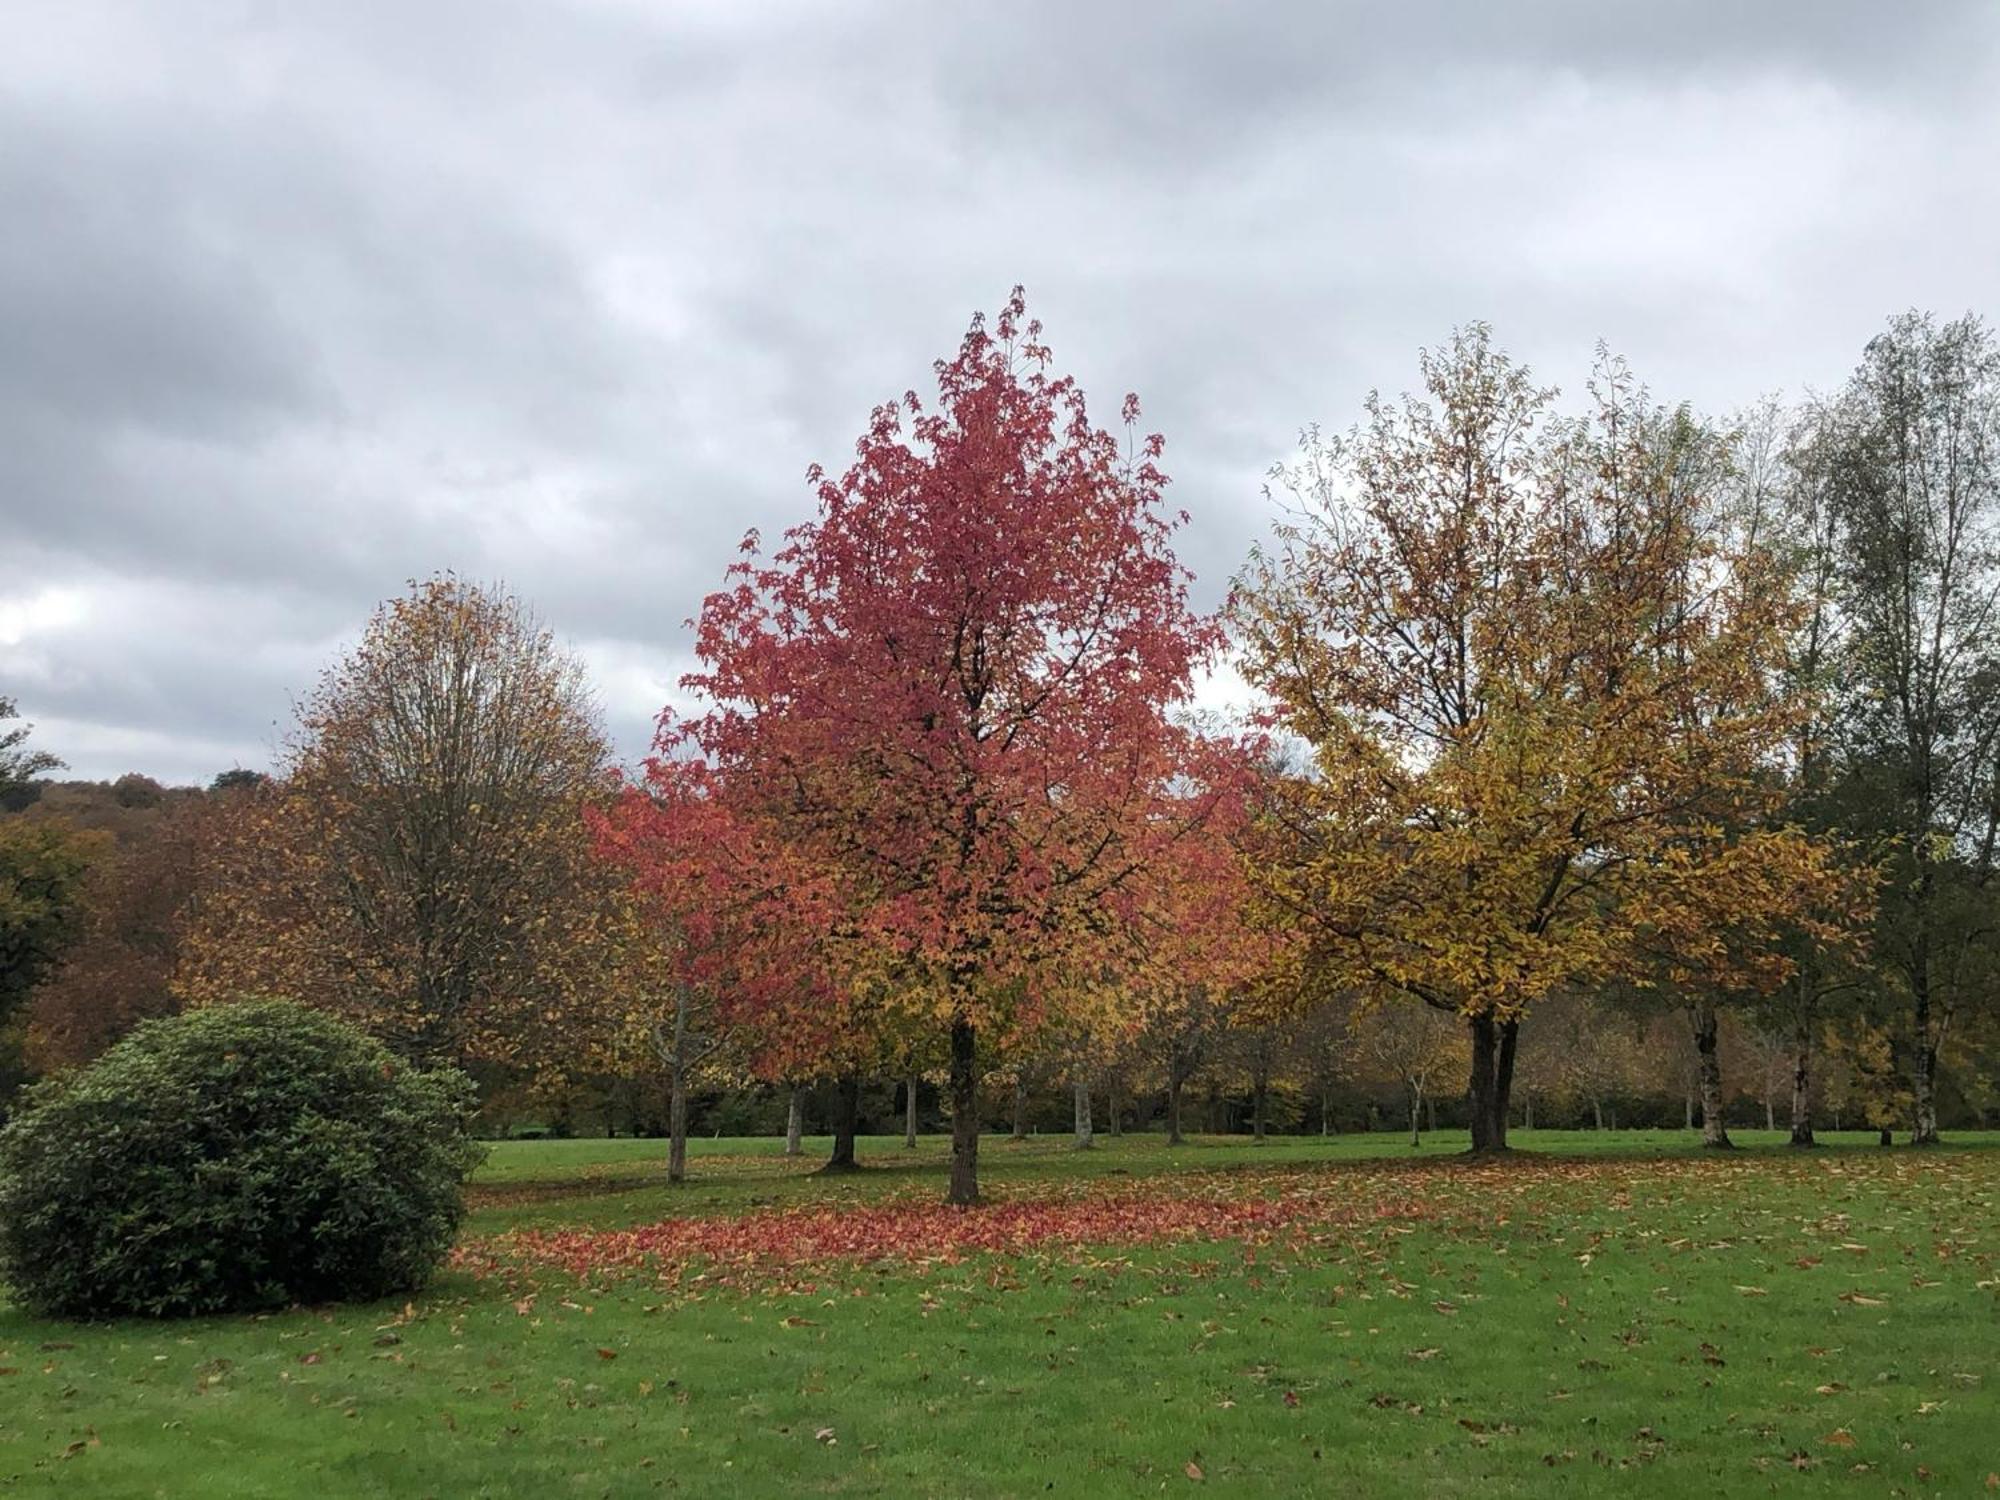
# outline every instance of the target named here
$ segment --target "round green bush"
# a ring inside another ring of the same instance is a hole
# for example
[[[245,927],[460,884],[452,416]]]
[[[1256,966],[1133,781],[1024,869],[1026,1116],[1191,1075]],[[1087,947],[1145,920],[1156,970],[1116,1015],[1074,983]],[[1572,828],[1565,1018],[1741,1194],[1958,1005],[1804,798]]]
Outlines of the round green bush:
[[[63,1316],[184,1315],[390,1295],[421,1287],[448,1249],[462,1216],[462,1183],[483,1152],[464,1133],[475,1099],[463,1074],[414,1070],[368,1036],[327,1015],[284,1002],[250,1000],[145,1023],[85,1070],[35,1086],[20,1113],[0,1131],[0,1282],[32,1311]]]

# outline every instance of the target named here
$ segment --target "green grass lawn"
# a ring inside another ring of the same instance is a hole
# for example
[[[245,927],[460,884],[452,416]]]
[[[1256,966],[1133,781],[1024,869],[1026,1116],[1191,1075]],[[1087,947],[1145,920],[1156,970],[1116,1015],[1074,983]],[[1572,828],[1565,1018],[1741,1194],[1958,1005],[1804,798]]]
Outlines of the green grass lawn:
[[[467,1240],[502,1256],[504,1275],[451,1272],[416,1302],[172,1324],[56,1325],[0,1306],[0,1492],[130,1495],[1107,1495],[1191,1491],[1427,1496],[1476,1485],[1483,1495],[1987,1494],[2000,1442],[2000,1137],[1964,1137],[1937,1151],[1881,1150],[1859,1136],[1807,1155],[1753,1132],[1734,1156],[1704,1157],[1681,1132],[1520,1135],[1530,1154],[1498,1168],[1446,1160],[1464,1141],[1444,1134],[1416,1153],[1391,1136],[1198,1141],[1170,1152],[1158,1136],[1126,1137],[1077,1154],[1059,1137],[984,1144],[985,1179],[1002,1206],[1050,1204],[1051,1220],[1106,1196],[1148,1205],[1186,1197],[1326,1205],[1338,1217],[1295,1224],[1264,1242],[1045,1243],[1016,1254],[830,1263],[770,1271],[752,1258],[725,1277],[587,1276],[509,1258],[513,1231],[584,1235],[689,1214],[733,1219],[774,1246],[816,1208],[856,1223],[942,1194],[944,1143],[863,1140],[864,1173],[823,1180],[768,1140],[693,1142],[690,1185],[667,1190],[659,1141],[518,1142],[500,1145],[477,1179]],[[911,1206],[910,1222],[937,1225],[941,1211]]]

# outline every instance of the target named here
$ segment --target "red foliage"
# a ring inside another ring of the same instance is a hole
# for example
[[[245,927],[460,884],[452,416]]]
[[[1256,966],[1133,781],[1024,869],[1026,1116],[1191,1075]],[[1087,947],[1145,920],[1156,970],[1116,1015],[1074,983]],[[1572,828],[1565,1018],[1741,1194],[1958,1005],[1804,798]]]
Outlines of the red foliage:
[[[690,722],[665,718],[644,789],[623,804],[624,848],[686,931],[690,961],[768,1019],[777,1053],[812,1056],[858,1023],[847,1007],[866,1003],[870,1017],[952,1029],[954,1113],[972,1118],[973,1036],[1019,1033],[1103,999],[1145,968],[1187,905],[1169,888],[1192,868],[1231,874],[1226,837],[1243,815],[1242,756],[1176,717],[1222,640],[1218,623],[1192,614],[1170,537],[1185,518],[1164,511],[1159,436],[1137,437],[1137,399],[1124,402],[1124,438],[1091,425],[1075,382],[1047,373],[1049,354],[1017,291],[990,329],[976,320],[954,360],[938,362],[938,407],[928,412],[914,393],[877,408],[851,468],[837,480],[813,470],[821,511],[763,562],[753,532],[725,590],[708,597],[698,624],[699,670],[684,679],[710,706]],[[961,1141],[954,1196],[970,1197],[976,1136]]]
[[[736,1217],[674,1219],[624,1230],[520,1231],[460,1247],[453,1265],[484,1275],[545,1268],[588,1280],[649,1270],[676,1284],[692,1272],[706,1285],[761,1287],[786,1284],[788,1272],[848,1262],[953,1263],[980,1254],[1021,1255],[1078,1246],[1120,1246],[1179,1241],[1264,1243],[1288,1232],[1425,1218],[1433,1212],[1426,1198],[1401,1188],[1290,1178],[1281,1194],[1249,1192],[1239,1180],[1195,1180],[1163,1193],[1158,1186],[1084,1190],[1070,1195],[998,1202],[968,1212],[937,1203],[834,1204],[757,1212]]]

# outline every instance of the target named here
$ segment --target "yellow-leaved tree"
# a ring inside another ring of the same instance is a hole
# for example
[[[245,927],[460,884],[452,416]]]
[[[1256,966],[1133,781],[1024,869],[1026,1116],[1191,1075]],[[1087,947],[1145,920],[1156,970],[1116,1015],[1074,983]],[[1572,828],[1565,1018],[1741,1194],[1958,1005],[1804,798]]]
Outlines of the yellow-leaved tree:
[[[606,796],[608,751],[581,667],[517,599],[444,574],[419,583],[379,608],[355,650],[331,669],[302,708],[299,729],[279,777],[240,799],[198,853],[196,881],[175,988],[191,1004],[262,994],[292,998],[345,1014],[415,1058],[504,1064],[545,1072],[631,1047],[662,987],[659,947],[621,875],[598,857],[583,809]]]
[[[1520,1018],[1561,984],[1690,982],[1754,949],[1759,987],[1785,973],[1775,933],[1816,899],[1829,861],[1823,847],[1778,821],[1777,773],[1802,702],[1781,669],[1794,606],[1778,561],[1732,520],[1714,476],[1726,471],[1727,441],[1680,410],[1653,406],[1614,360],[1601,356],[1587,415],[1562,419],[1545,391],[1476,325],[1420,358],[1424,396],[1368,400],[1365,420],[1344,440],[1307,432],[1300,461],[1279,471],[1286,517],[1240,578],[1234,608],[1246,677],[1269,697],[1272,728],[1304,748],[1304,765],[1279,791],[1288,854],[1261,871],[1267,892],[1298,924],[1324,980],[1379,1004],[1413,1000],[1461,1017],[1467,1029],[1473,1150],[1504,1151]]]

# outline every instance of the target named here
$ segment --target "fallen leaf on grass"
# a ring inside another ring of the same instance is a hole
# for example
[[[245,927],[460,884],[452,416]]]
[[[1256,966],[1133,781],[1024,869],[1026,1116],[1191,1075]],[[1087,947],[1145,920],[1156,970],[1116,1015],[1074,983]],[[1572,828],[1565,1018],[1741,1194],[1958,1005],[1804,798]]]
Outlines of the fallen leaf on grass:
[[[1848,1448],[1856,1446],[1856,1440],[1852,1434],[1844,1428],[1838,1428],[1822,1437],[1822,1442],[1829,1446]]]
[[[1190,1459],[1184,1467],[1184,1472],[1191,1481],[1199,1482],[1205,1479],[1204,1472],[1199,1464]]]

